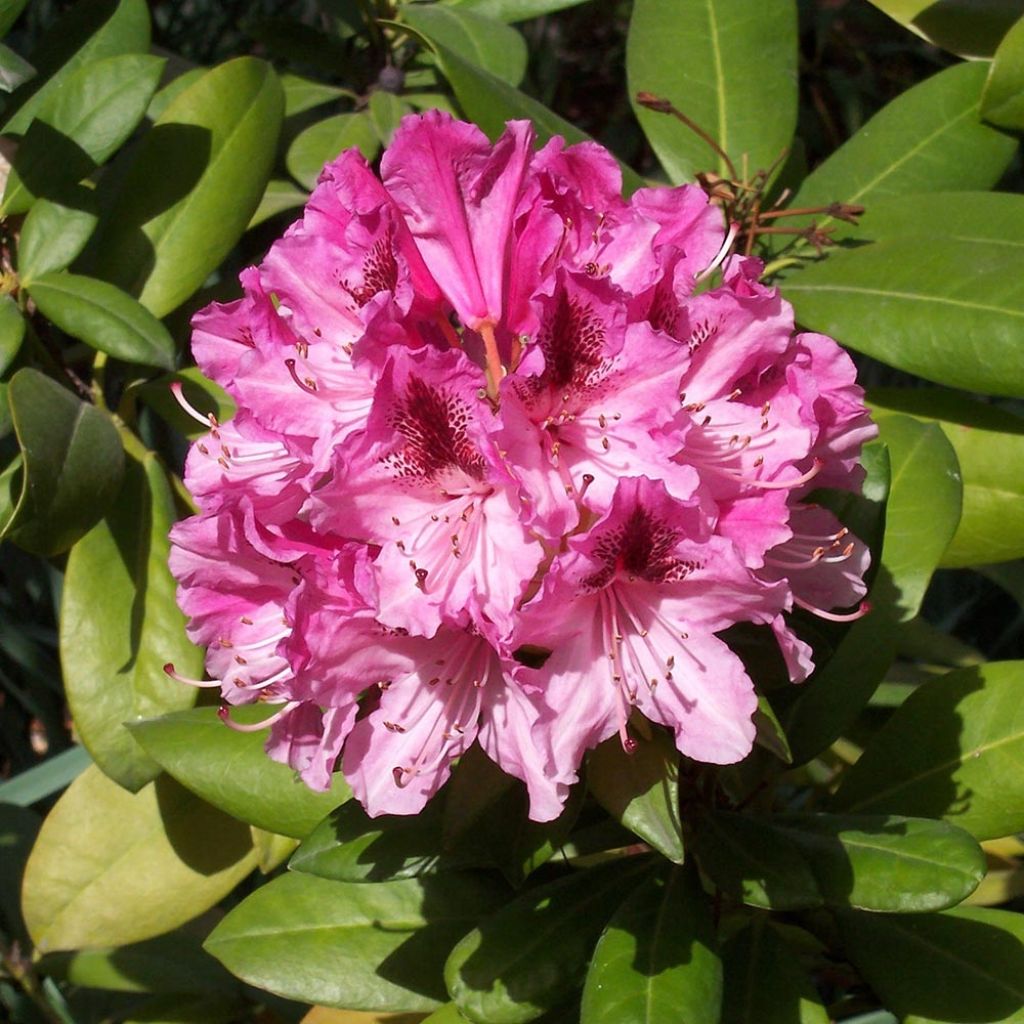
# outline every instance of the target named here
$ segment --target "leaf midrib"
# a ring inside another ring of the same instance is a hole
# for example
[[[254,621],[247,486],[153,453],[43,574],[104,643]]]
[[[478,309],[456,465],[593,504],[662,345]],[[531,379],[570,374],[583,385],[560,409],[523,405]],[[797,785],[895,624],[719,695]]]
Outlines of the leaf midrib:
[[[952,306],[976,311],[1000,314],[1011,317],[1024,319],[1024,311],[1006,307],[951,298],[940,294],[919,293],[852,285],[799,283],[799,278],[796,283],[787,283],[784,287],[784,291],[813,291],[849,294],[859,294]]]

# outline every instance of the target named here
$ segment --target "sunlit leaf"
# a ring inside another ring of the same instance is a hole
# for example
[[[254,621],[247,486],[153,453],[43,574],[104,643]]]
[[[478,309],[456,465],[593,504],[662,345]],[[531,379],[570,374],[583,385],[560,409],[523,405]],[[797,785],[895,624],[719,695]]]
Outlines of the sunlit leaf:
[[[23,286],[46,274],[66,269],[82,251],[97,224],[98,216],[83,194],[75,207],[44,199],[36,200],[23,223],[18,248],[18,273]]]
[[[1000,127],[1016,131],[1024,130],[1024,3],[1017,2],[1022,17],[1008,32],[999,45],[982,98],[981,113],[986,120]]]
[[[379,141],[367,114],[361,112],[335,115],[315,123],[298,135],[289,147],[286,159],[288,170],[296,180],[309,189],[314,188],[325,163],[332,161],[342,152],[356,146],[368,160],[372,160],[379,150]]]
[[[1024,2],[1020,0],[870,0],[879,8],[906,27],[936,45],[964,57],[978,57],[991,56],[1006,32],[1024,13]]]

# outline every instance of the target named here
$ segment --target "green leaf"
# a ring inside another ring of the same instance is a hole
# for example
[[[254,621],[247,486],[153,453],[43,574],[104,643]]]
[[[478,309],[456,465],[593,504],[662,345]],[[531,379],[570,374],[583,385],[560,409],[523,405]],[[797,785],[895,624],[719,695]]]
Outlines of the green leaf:
[[[27,865],[23,893],[23,910],[30,934],[40,952],[129,944],[169,931],[213,906],[252,870],[255,860],[248,829],[201,801],[166,776],[132,794],[118,786],[95,767],[90,767],[69,787],[44,822]]]
[[[237,242],[260,202],[273,164],[283,110],[283,93],[273,69],[263,61],[242,56],[213,68],[177,96],[143,139],[114,202],[100,226],[95,252],[97,274],[135,295],[156,316],[161,317],[177,307],[197,289]]]
[[[189,439],[194,440],[209,433],[209,424],[201,424],[183,409],[170,390],[173,383],[182,383],[184,396],[194,407],[205,413],[212,412],[220,423],[226,422],[234,416],[236,409],[234,401],[220,386],[206,378],[197,367],[188,367],[174,373],[136,384],[130,389],[157,413],[166,422]]]
[[[211,804],[244,821],[269,831],[297,838],[305,838],[325,815],[352,795],[339,773],[335,775],[331,790],[321,793],[308,788],[288,766],[270,759],[263,748],[267,737],[260,733],[241,733],[227,727],[217,716],[217,708],[202,707],[132,724],[132,733],[147,753],[177,780]],[[266,707],[233,707],[231,716],[242,723],[255,723],[268,715]]]
[[[27,807],[62,790],[93,762],[84,747],[75,745],[0,784],[0,802]]]
[[[168,569],[168,532],[176,518],[174,497],[167,476],[151,452],[143,462],[128,458],[122,490],[107,516],[73,547],[68,559],[61,604],[60,645],[67,698],[79,736],[99,767],[119,784],[134,791],[155,777],[161,768],[139,746],[123,725],[138,719],[192,706],[198,692],[167,677],[162,666],[171,661],[187,676],[202,673],[203,656],[185,636],[185,619],[175,602],[175,582]]]
[[[1024,16],[1009,31],[998,47],[982,97],[981,114],[987,121],[1000,127],[1016,131],[1024,130]],[[1024,2],[1018,5],[1024,15]]]
[[[0,44],[0,89],[4,92],[11,92],[35,76],[35,68],[4,44]]]
[[[964,63],[947,68],[906,91],[885,107],[809,175],[792,200],[791,207],[815,206],[838,201],[870,207],[878,200],[917,193],[954,190],[991,189],[1001,177],[1017,150],[1017,140],[980,122],[980,102],[988,67],[983,64]],[[855,231],[853,227],[829,218],[815,218],[820,226],[832,227],[836,237]]]
[[[672,861],[680,865],[685,858],[679,810],[678,779],[679,754],[668,732],[656,728],[649,739],[638,739],[635,751],[626,753],[618,736],[614,736],[597,747],[589,756],[587,767],[587,786],[602,806],[617,820]]]
[[[824,906],[904,913],[929,912],[958,904],[975,889],[986,871],[984,856],[977,844],[963,831],[940,822],[897,817],[788,814],[759,817],[727,812],[704,813],[694,833],[693,845],[704,871],[724,893],[749,905],[774,910],[795,910]]]
[[[150,43],[150,19],[146,0],[81,0],[48,28],[30,58],[38,74],[14,93],[7,111],[9,116],[3,128],[3,134],[24,134],[32,120],[56,94],[64,91],[75,74],[88,63],[112,56],[147,53]]]
[[[29,0],[0,0],[0,39],[6,35],[17,19]]]
[[[520,33],[502,22],[465,7],[454,6],[410,4],[400,9],[400,19],[430,39],[513,87],[520,83],[526,70],[527,50],[525,41]]]
[[[455,947],[444,969],[448,991],[465,1017],[478,1024],[518,1024],[532,1020],[563,1002],[583,981],[595,942],[616,905],[636,886],[651,864],[643,857],[584,870],[524,893],[484,921]]]
[[[146,307],[116,286],[95,278],[57,270],[26,281],[26,287],[42,313],[65,332],[110,355],[128,362],[158,367],[167,370],[173,369],[175,360],[175,343],[167,329]]]
[[[498,138],[505,129],[505,122],[514,119],[528,119],[532,121],[541,145],[555,135],[563,137],[569,144],[591,140],[589,136],[538,102],[440,44],[431,40],[439,65],[466,116],[475,123],[493,140]],[[634,171],[620,162],[625,190],[631,193],[645,183]]]
[[[399,126],[402,117],[411,112],[411,108],[403,99],[392,93],[378,89],[371,94],[368,106],[368,113],[373,130],[382,146],[389,146]]]
[[[5,373],[19,353],[26,332],[26,321],[15,300],[9,295],[0,296],[0,374]]]
[[[28,210],[36,196],[58,197],[105,162],[132,133],[143,117],[165,66],[165,59],[139,54],[127,54],[91,62],[80,69],[39,111],[20,144],[6,186],[0,214],[17,214]]]
[[[33,368],[20,369],[10,381],[8,397],[22,455],[20,491],[15,509],[6,524],[0,524],[0,533],[31,552],[48,556],[67,550],[101,518],[118,493],[124,468],[124,456],[119,434],[109,418]]]
[[[964,57],[985,57],[993,54],[1004,34],[1024,12],[1024,2],[1020,0],[870,0],[879,8],[909,29],[938,46]]]
[[[649,110],[636,101],[637,92],[647,92],[668,101],[698,125],[730,157],[737,174],[770,168],[784,157],[793,137],[797,112],[797,10],[792,0],[765,0],[756,4],[745,0],[635,0],[629,31],[626,60],[629,91],[639,123],[674,184],[692,180],[696,172],[713,170],[731,178],[735,176],[725,163],[697,133],[670,115]]]
[[[157,121],[180,94],[200,80],[206,74],[209,69],[201,66],[185,69],[155,93],[147,109],[146,116],[149,121],[153,122]],[[170,72],[178,71],[178,66],[172,65]]]
[[[1024,464],[1024,418],[965,396],[931,389],[885,389],[872,392],[871,400],[876,416],[883,418],[891,411],[909,413],[920,419],[937,423],[954,449],[963,479],[963,509],[956,532],[940,561],[943,566],[959,567],[998,562],[1024,557],[1024,480],[1009,468]]]
[[[829,1024],[830,1018],[821,1002],[812,980],[796,961],[796,953],[764,918],[757,918],[725,944],[722,951],[724,971],[724,997],[721,1024]]]
[[[18,272],[23,286],[47,274],[65,269],[74,261],[84,248],[98,221],[98,215],[87,193],[83,191],[73,206],[41,198],[35,202],[24,221],[18,245]]]
[[[314,188],[324,165],[338,157],[340,153],[356,146],[367,160],[373,160],[379,151],[379,141],[368,115],[363,112],[339,114],[323,119],[301,132],[291,144],[286,155],[286,166],[293,177],[308,189]]]
[[[695,872],[676,868],[666,878],[656,877],[647,880],[619,907],[598,941],[584,985],[580,1024],[657,1024],[668,1021],[685,1021],[689,1024],[719,1024],[723,990],[722,965],[718,955],[710,903],[702,890]]]
[[[933,424],[924,424],[908,416],[894,415],[883,419],[880,425],[881,438],[890,451],[891,477],[882,565],[895,588],[893,599],[897,606],[897,621],[905,622],[916,616],[931,578],[957,528],[961,513],[962,487],[956,455],[941,429]]]
[[[998,838],[1024,829],[1024,778],[1018,767],[1024,752],[1024,704],[1019,700],[1024,661],[993,662],[951,673],[918,687],[873,738],[859,761],[845,773],[833,803],[838,811],[862,813],[895,813],[945,818],[980,839]]]
[[[287,118],[344,97],[353,97],[351,91],[338,86],[288,73],[284,73],[279,76],[284,93],[285,102],[284,113]]]
[[[237,987],[237,983],[216,960],[202,949],[202,936],[205,930],[188,926],[173,932],[137,943],[111,948],[84,950],[68,953],[51,953],[40,961],[38,969],[44,975],[53,976],[77,986],[123,992],[184,993],[223,992]]]
[[[955,388],[1024,397],[1024,351],[1018,341],[1024,322],[1024,251],[987,242],[937,237],[886,239],[867,246],[832,252],[827,258],[792,275],[783,284],[783,294],[793,303],[798,321],[807,328],[832,335],[857,350],[903,370]]]
[[[510,23],[531,19],[588,2],[588,0],[450,0],[450,6],[458,10],[469,12]]]
[[[922,246],[929,246],[932,238],[941,237],[964,242],[984,242],[996,245],[1010,254],[1024,248],[1024,196],[1009,193],[972,191],[951,191],[896,196],[874,201],[858,220],[855,235],[858,240],[877,240],[917,238]]]
[[[927,1024],[932,1021],[972,1021],[1017,1023],[1024,1019],[1024,915],[993,909],[962,908],[925,916],[841,914],[838,921],[846,954],[888,1007],[906,1024]]]
[[[432,1009],[445,999],[441,971],[445,956],[459,937],[501,900],[501,892],[475,876],[448,875],[372,884],[334,882],[302,874],[286,874],[263,886],[231,911],[204,944],[231,972],[249,983],[287,998],[352,1009],[407,1011]]]
[[[297,187],[289,181],[284,179],[271,179],[267,185],[260,203],[249,222],[247,229],[251,229],[282,212],[303,206],[309,198],[308,192]]]
[[[30,810],[13,804],[0,802],[0,849],[5,869],[0,875],[0,934],[24,942],[27,935],[20,908],[21,882],[25,864],[41,823],[39,816]]]

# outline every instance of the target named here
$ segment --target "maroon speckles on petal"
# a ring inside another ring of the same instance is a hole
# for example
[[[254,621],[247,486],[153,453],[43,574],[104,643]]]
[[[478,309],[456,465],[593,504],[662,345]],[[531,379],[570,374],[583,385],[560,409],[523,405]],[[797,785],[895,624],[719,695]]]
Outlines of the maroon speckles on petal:
[[[459,469],[473,480],[482,481],[487,477],[487,463],[469,436],[468,429],[472,411],[461,398],[443,389],[433,387],[421,378],[412,375],[409,379],[404,395],[395,402],[389,417],[390,424],[406,441],[402,448],[388,456],[385,461],[400,477],[431,478],[444,470]]]
[[[353,286],[346,280],[341,281],[342,286],[360,308],[364,306],[376,295],[381,292],[395,292],[398,280],[398,267],[393,246],[393,232],[389,229],[386,234],[377,240],[364,256],[362,268],[362,285]]]
[[[539,341],[546,363],[545,378],[547,383],[556,389],[585,387],[592,383],[597,371],[604,361],[603,356],[606,340],[605,325],[593,308],[578,297],[570,295],[564,290],[559,290],[553,313],[543,325]]]

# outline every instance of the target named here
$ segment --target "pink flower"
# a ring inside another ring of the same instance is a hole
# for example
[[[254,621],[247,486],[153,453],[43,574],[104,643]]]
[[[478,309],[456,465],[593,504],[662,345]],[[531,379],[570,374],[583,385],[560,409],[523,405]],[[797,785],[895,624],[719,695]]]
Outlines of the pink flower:
[[[230,392],[240,411],[228,425],[190,410],[211,429],[189,453],[185,477],[201,512],[173,529],[172,565],[193,640],[206,646],[209,680],[184,681],[220,689],[228,724],[231,704],[273,705],[267,751],[322,790],[339,766],[370,814],[416,812],[446,780],[455,761],[474,743],[527,787],[533,819],[556,817],[587,750],[616,732],[630,750],[635,715],[672,730],[683,755],[718,764],[741,760],[754,743],[755,684],[721,634],[737,622],[755,623],[777,641],[794,681],[813,670],[813,653],[786,618],[796,605],[831,618],[856,616],[869,557],[865,547],[810,496],[817,486],[858,488],[860,448],[873,434],[849,360],[829,338],[794,334],[792,311],[775,290],[760,283],[760,263],[727,255],[734,234],[698,188],[644,189],[626,201],[616,161],[596,143],[568,147],[557,138],[535,153],[531,125],[515,121],[493,146],[476,127],[435,112],[406,117],[376,176],[353,150],[326,167],[302,217],[242,279],[244,298],[195,316],[194,350],[201,369]],[[522,664],[522,648],[542,649],[540,668]]]

